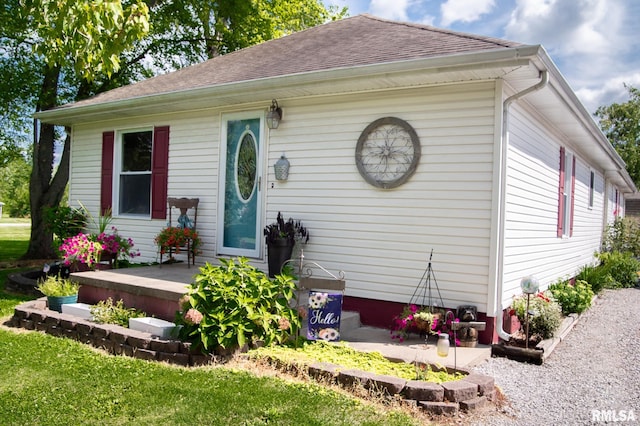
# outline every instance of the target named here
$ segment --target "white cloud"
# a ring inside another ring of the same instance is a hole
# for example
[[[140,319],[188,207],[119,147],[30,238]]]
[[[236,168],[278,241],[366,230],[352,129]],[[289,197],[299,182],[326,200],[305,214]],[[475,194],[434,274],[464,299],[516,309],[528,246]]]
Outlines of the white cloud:
[[[436,17],[431,15],[425,15],[420,19],[419,23],[424,25],[435,26],[435,23]]]
[[[376,16],[393,20],[408,21],[409,19],[407,12],[411,2],[411,0],[371,0],[369,8],[370,13]]]
[[[597,107],[615,102],[623,102],[628,98],[623,83],[640,87],[640,45],[638,41],[638,19],[640,15],[640,0],[322,0],[327,4],[349,5],[351,15],[366,12],[387,19],[436,25],[460,31],[497,37],[530,44],[543,44],[560,70],[590,112],[594,112]]]
[[[495,0],[448,0],[440,6],[442,16],[441,21],[442,25],[447,26],[457,21],[464,22],[471,22],[479,20],[481,16],[490,12],[495,4]]]
[[[543,44],[588,110],[593,113],[597,107],[624,100],[627,94],[622,83],[637,84],[639,77],[638,69],[639,61],[636,41],[637,13],[633,14],[634,0],[516,0],[516,6],[506,27],[506,38],[517,41],[534,44]]]
[[[626,74],[621,74],[611,78],[602,81],[595,85],[588,86],[575,90],[576,94],[589,112],[593,114],[599,106],[606,106],[615,103],[621,103],[626,102],[629,98],[628,90],[624,87],[625,83],[629,86],[640,87],[640,72]]]
[[[571,55],[587,53],[607,53],[618,50],[621,46],[620,34],[616,32],[623,25],[624,15],[624,8],[620,0],[577,0],[573,1],[555,0],[517,0],[516,5],[506,29],[507,37],[514,40],[531,43],[542,43],[556,53]]]

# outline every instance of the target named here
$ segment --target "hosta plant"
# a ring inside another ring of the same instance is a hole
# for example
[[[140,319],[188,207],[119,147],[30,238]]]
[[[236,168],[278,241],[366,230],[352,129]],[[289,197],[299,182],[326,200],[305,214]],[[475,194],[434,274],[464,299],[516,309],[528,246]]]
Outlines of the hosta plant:
[[[213,352],[219,348],[232,349],[248,345],[281,343],[296,335],[300,327],[300,318],[297,311],[289,306],[289,301],[294,297],[295,283],[291,277],[286,275],[278,275],[272,280],[263,272],[251,266],[245,257],[233,259],[221,259],[222,266],[214,266],[208,263],[200,269],[200,273],[196,275],[186,294],[180,301],[181,308],[176,317],[176,324],[181,325],[179,337],[192,343],[206,352]]]

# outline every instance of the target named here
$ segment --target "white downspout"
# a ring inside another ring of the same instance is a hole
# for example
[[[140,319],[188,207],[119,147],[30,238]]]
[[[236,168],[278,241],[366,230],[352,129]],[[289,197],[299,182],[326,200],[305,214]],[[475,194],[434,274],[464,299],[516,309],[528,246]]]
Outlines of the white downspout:
[[[514,94],[507,98],[503,103],[502,119],[503,118],[501,139],[502,139],[501,149],[500,194],[499,212],[500,218],[499,222],[498,255],[498,263],[495,314],[498,337],[504,340],[508,340],[512,336],[503,330],[503,317],[502,306],[504,257],[505,214],[506,204],[505,202],[506,194],[507,161],[509,140],[508,142],[509,107],[515,101],[528,94],[541,89],[545,87],[548,83],[549,78],[547,70],[542,70],[540,76],[540,81],[536,84],[520,92]]]

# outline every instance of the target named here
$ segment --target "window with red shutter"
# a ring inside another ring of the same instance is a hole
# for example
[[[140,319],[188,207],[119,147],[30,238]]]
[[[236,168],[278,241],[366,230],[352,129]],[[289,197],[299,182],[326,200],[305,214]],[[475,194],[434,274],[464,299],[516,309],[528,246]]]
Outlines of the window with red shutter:
[[[166,219],[167,203],[168,166],[169,138],[169,126],[163,126],[154,128],[152,166],[151,199],[151,215],[152,219]]]
[[[559,178],[557,237],[567,237],[572,236],[573,232],[575,181],[576,160],[573,154],[567,152],[565,148],[561,146],[560,151]]]
[[[150,217],[156,219],[166,219],[168,164],[169,126],[162,126],[147,130],[122,131],[116,135],[113,131],[103,133],[101,193],[101,208],[103,212],[112,207],[116,215],[129,215]]]
[[[113,131],[103,132],[102,143],[102,152],[101,175],[101,185],[100,214],[105,215],[109,212],[111,212],[112,206],[113,165],[114,151],[114,138],[115,134]]]
[[[559,174],[558,204],[557,232],[557,237],[562,237],[563,235],[564,216],[565,198],[565,187],[564,189],[565,181],[565,150],[563,146],[560,149]]]

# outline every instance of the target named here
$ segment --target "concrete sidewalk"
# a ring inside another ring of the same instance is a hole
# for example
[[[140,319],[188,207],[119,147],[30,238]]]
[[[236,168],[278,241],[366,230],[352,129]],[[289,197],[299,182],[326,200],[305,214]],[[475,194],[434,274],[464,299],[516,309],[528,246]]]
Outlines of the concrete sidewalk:
[[[368,352],[377,351],[387,358],[409,362],[417,361],[425,363],[438,364],[449,367],[458,367],[469,369],[491,358],[491,345],[478,345],[474,348],[462,347],[450,348],[448,357],[440,357],[437,353],[435,336],[431,336],[428,343],[414,334],[410,335],[403,343],[391,339],[390,331],[385,329],[363,326],[355,328],[347,328],[341,335],[341,340],[346,342],[352,348]],[[559,343],[563,341],[581,317],[575,313],[564,318],[555,337],[540,342],[536,347],[544,349],[543,359],[548,358]]]
[[[341,335],[341,339],[354,349],[370,352],[377,351],[387,358],[407,362],[415,361],[432,364],[439,364],[447,367],[466,368],[471,368],[491,357],[491,345],[478,345],[474,348],[462,347],[450,348],[448,357],[440,357],[437,353],[435,336],[431,336],[428,342],[416,335],[411,335],[401,343],[396,340],[392,340],[389,330],[365,326],[345,331]]]

